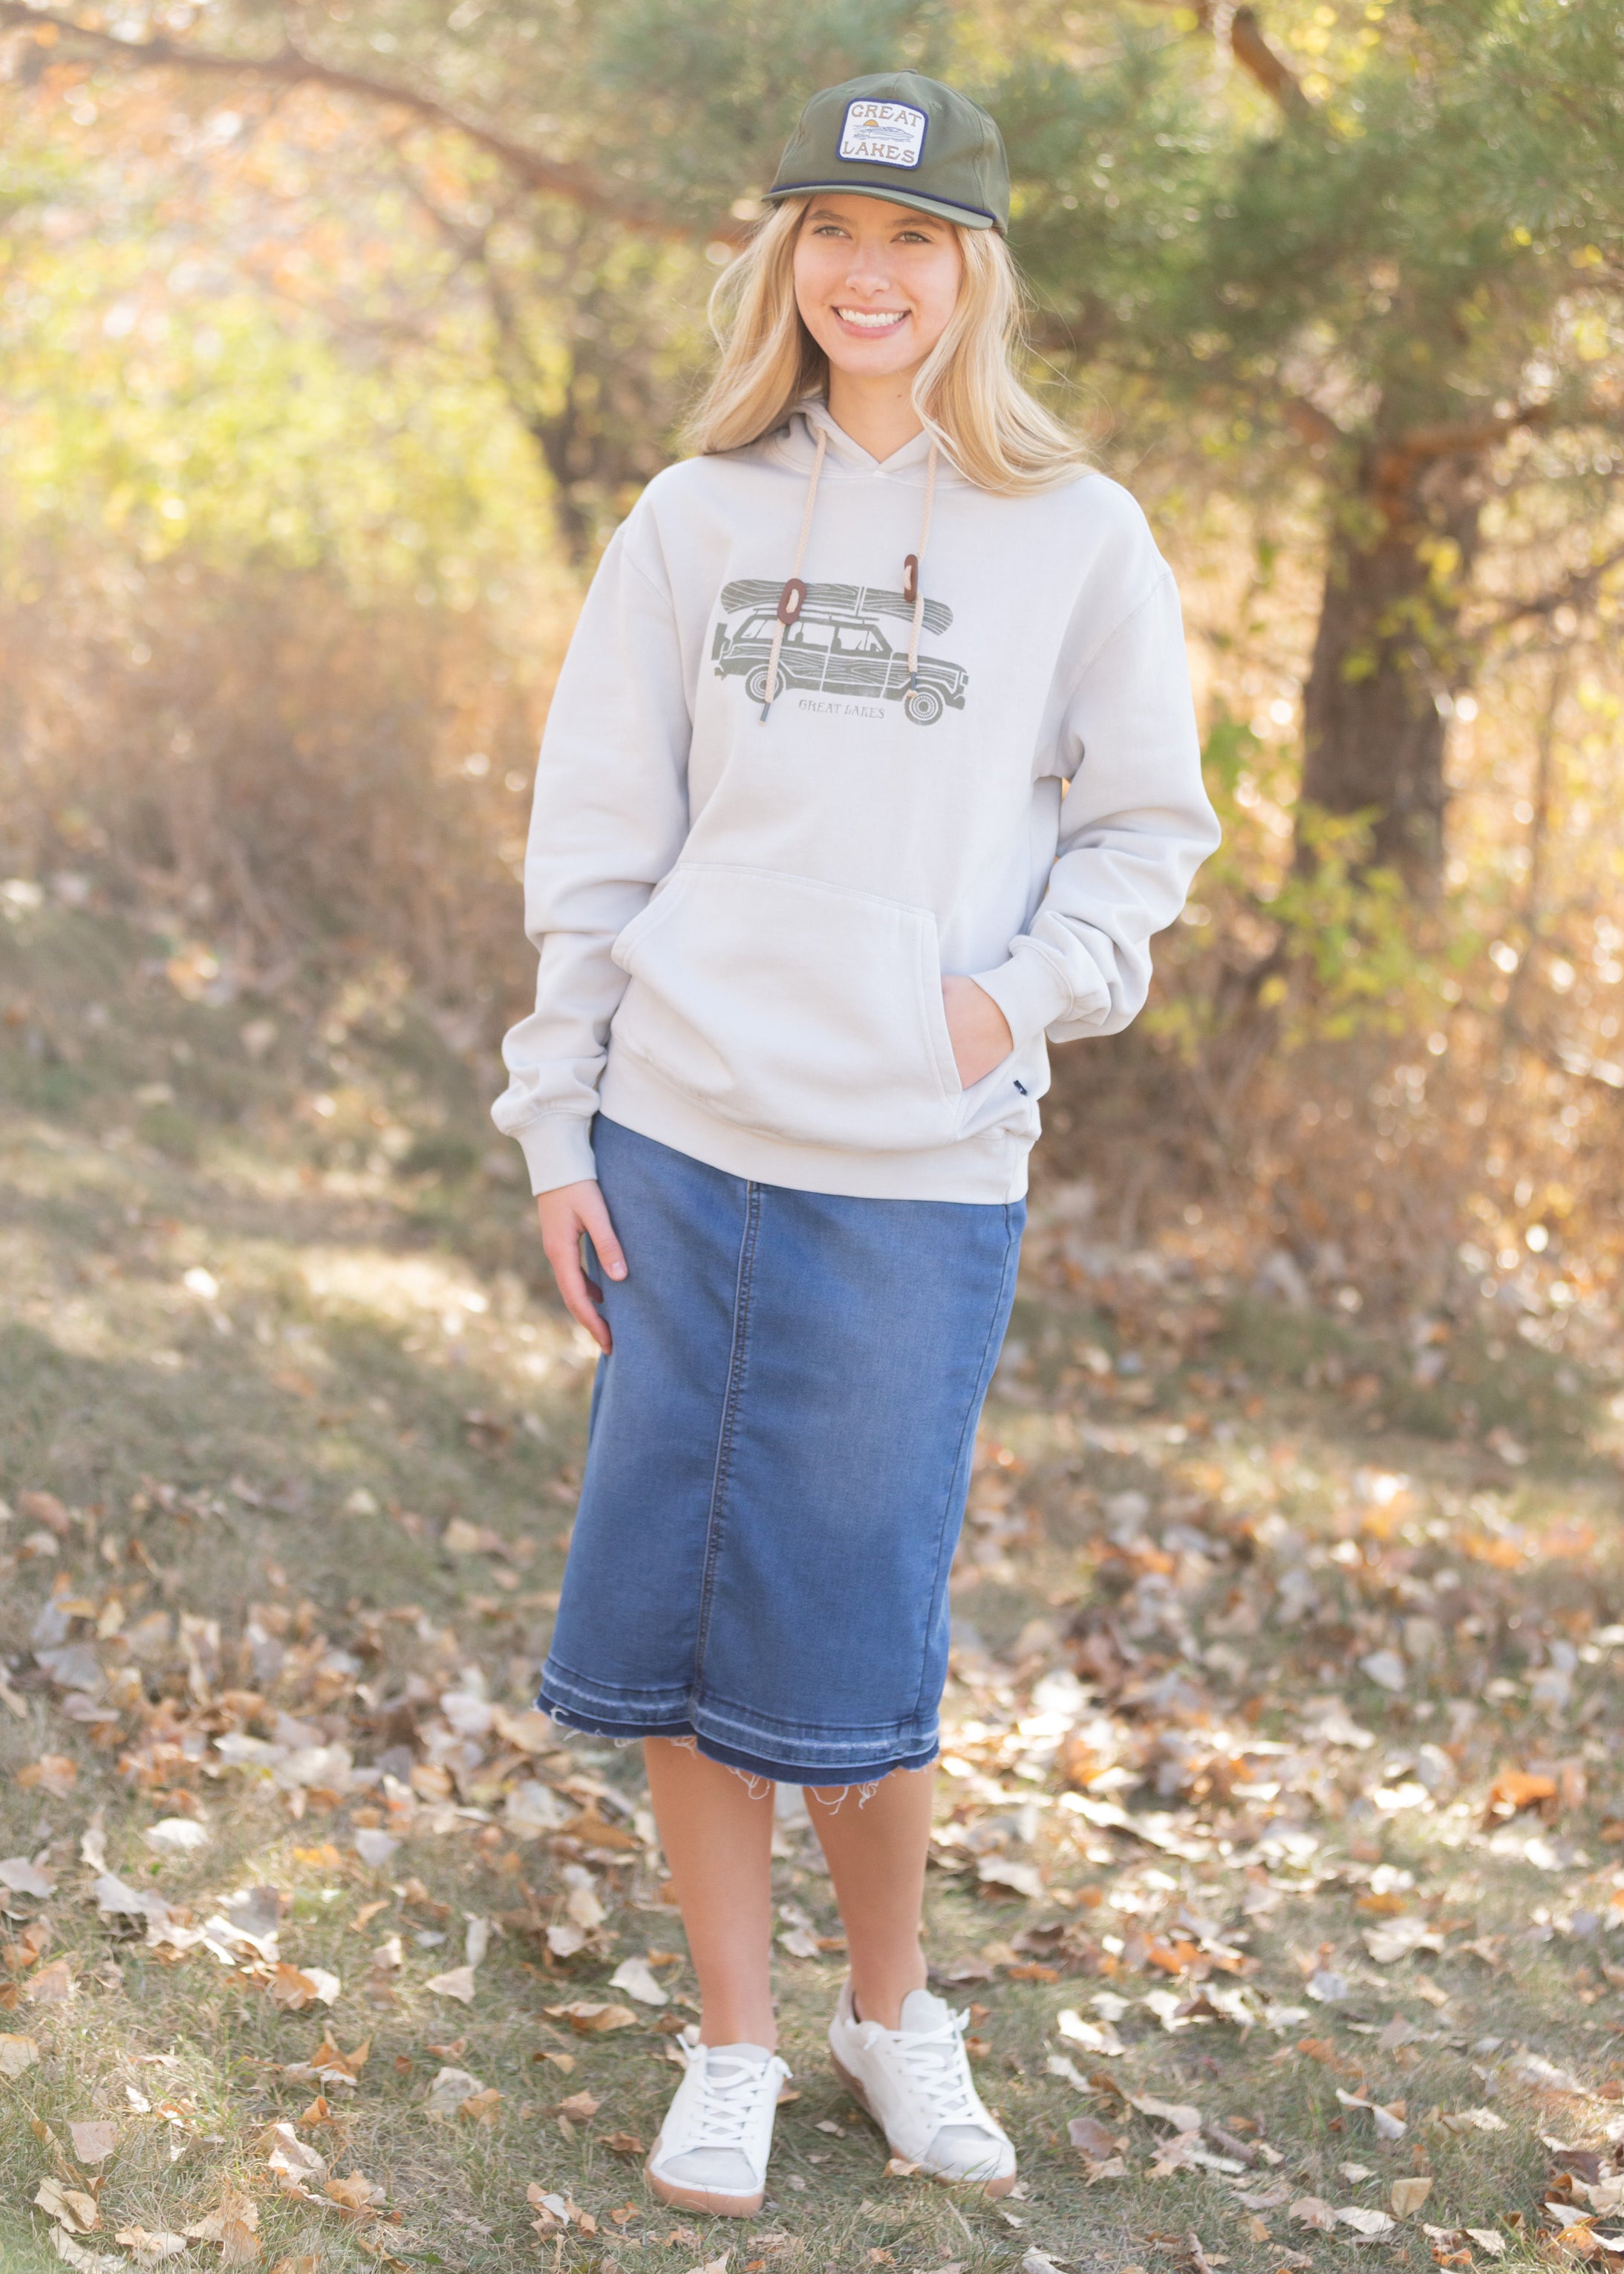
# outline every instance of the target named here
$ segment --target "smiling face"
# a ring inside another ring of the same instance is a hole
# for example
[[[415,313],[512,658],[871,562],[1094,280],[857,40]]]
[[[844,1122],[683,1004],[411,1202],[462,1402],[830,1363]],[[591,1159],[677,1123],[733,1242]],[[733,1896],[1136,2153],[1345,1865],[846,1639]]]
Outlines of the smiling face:
[[[901,377],[917,371],[939,340],[956,305],[964,273],[956,227],[904,206],[851,194],[818,194],[808,203],[796,242],[793,269],[796,299],[802,320],[835,372],[857,381]]]

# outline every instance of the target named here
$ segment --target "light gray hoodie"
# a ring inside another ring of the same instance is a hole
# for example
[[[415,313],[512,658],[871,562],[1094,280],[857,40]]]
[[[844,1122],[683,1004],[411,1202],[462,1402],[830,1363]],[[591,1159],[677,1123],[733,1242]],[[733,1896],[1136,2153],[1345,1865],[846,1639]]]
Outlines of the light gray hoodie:
[[[493,1118],[523,1145],[536,1192],[591,1176],[594,1112],[734,1175],[797,1188],[861,1196],[998,1203],[1021,1195],[1049,1073],[1046,1043],[1111,1033],[1132,1020],[1148,991],[1151,937],[1174,920],[1219,831],[1203,789],[1177,594],[1138,505],[1095,472],[1033,497],[991,494],[960,478],[925,435],[877,463],[809,402],[778,433],[743,451],[680,463],[656,477],[609,546],[589,593],[555,693],[539,761],[526,868],[526,929],[540,956],[536,1007],[505,1038],[510,1082]],[[998,1003],[1014,1038],[1011,1055],[966,1091],[956,1073],[939,983],[944,974],[969,975]],[[806,589],[777,628],[780,593],[793,573]]]

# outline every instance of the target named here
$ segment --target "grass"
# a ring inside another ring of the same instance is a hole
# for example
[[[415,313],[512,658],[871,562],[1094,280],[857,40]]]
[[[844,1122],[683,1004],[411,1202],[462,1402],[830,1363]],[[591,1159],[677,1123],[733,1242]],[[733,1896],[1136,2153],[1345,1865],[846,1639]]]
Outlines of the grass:
[[[1012,2268],[1034,2249],[1071,2267],[1333,2268],[1356,2244],[1292,2218],[1303,2198],[1386,2209],[1395,2178],[1431,2177],[1425,2206],[1372,2248],[1411,2268],[1487,2246],[1423,2230],[1496,2232],[1509,2266],[1553,2254],[1541,2135],[1601,2144],[1621,2094],[1618,1705],[1610,1629],[1624,1613],[1611,1326],[1578,1305],[1529,1337],[1500,1308],[1450,1323],[1447,1368],[1418,1367],[1414,1339],[1271,1296],[1212,1224],[1132,1255],[1079,1236],[1076,1206],[1035,1208],[1019,1313],[989,1415],[953,1600],[959,1623],[928,1932],[938,1977],[973,2012],[981,2082],[1020,2147],[1024,2192],[999,2205],[883,2172],[884,2152],[820,2054],[839,1956],[783,1960],[780,2012],[799,2097],[781,2112],[768,2210],[743,2228],[663,2213],[624,2140],[649,2141],[674,2081],[668,2041],[695,1990],[646,1818],[636,1758],[521,1723],[545,1644],[583,1448],[590,1358],[545,1287],[524,1197],[484,1129],[481,1087],[387,971],[289,982],[269,1002],[187,1000],[140,929],[46,907],[0,928],[1,1332],[0,1856],[35,1859],[56,1892],[9,1898],[1,2027],[39,2057],[0,2087],[0,2259],[8,2272],[61,2264],[33,2199],[43,2180],[100,2188],[100,2226],[77,2247],[118,2264],[554,2266]],[[281,1958],[341,1978],[336,2003],[291,2009],[237,1962],[161,1948],[95,1906],[80,1841],[100,1829],[107,1869],[197,1928],[240,1889],[278,1890]],[[278,1713],[397,1779],[346,1792],[341,1766],[288,1789],[222,1759],[219,1736],[275,1737]],[[386,2193],[366,2217],[278,2189],[267,2157],[276,2122]],[[1150,2172],[1168,2129],[1131,2102],[1192,2103],[1252,2165]],[[814,1841],[793,1814],[779,1826],[778,1900],[838,1932]],[[54,1597],[64,1642],[93,1647],[102,1669],[82,1706],[34,1655]],[[499,1714],[464,1754],[435,1706],[474,1667]],[[504,1817],[503,1788],[534,1773],[556,1788],[562,1827],[521,1839]],[[1090,2115],[1125,2142],[1123,2172],[1094,2180],[1066,2127]],[[147,2261],[117,2233],[177,2233],[224,2212],[227,2237]],[[470,2005],[427,1986],[462,1959],[470,1919],[492,1923]],[[651,1952],[672,2004],[654,2009],[608,1986],[620,1961]],[[425,2104],[445,2067],[501,2097],[442,2120]],[[632,2025],[584,2036],[549,2007],[626,2001]],[[368,2054],[352,2088],[310,2074],[322,2038]],[[1437,1944],[1382,1962],[1365,1939],[1398,1916]],[[537,2236],[530,2182],[596,2221]],[[1387,2143],[1339,2093],[1403,2106],[1403,2136]],[[86,2164],[67,2127],[97,2119],[117,2127],[106,2160]],[[573,1957],[550,1951],[546,1932],[592,1915],[605,1914]],[[192,1853],[145,1838],[166,1819],[204,1827]],[[368,1828],[402,1839],[382,1870],[357,1851]],[[1506,1768],[1548,1783],[1518,1812]],[[64,1958],[71,1998],[35,1995]],[[1441,2121],[1486,2106],[1503,2129]],[[1334,1694],[1356,1735],[1313,1707]],[[1396,1652],[1401,1690],[1371,1675]]]

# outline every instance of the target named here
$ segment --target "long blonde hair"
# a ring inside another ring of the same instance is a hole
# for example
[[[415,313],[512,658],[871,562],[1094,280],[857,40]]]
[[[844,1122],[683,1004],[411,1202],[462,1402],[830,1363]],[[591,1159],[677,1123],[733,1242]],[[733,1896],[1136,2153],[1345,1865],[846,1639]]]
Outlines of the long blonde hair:
[[[916,376],[913,392],[915,411],[963,477],[978,486],[1005,494],[1041,491],[1073,478],[1089,461],[1086,447],[1029,394],[1014,367],[1022,336],[1023,291],[1013,259],[998,232],[955,227],[964,266],[959,298],[941,337]],[[688,426],[688,440],[697,454],[710,455],[742,448],[783,425],[799,401],[828,389],[829,363],[800,316],[793,287],[793,256],[801,223],[811,200],[802,196],[777,205],[718,282],[710,299],[710,321],[721,350],[718,365]]]

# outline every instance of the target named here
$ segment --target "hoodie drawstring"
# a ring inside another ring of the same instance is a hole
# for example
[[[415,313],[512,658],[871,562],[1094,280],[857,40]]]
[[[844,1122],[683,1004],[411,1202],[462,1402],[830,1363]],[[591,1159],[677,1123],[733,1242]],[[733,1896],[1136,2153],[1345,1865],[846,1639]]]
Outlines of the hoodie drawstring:
[[[809,538],[819,483],[828,445],[827,430],[819,425],[793,570],[779,593],[765,680],[765,696],[759,717],[764,723],[779,690],[778,677],[783,644],[787,629],[799,619],[808,590],[801,576]],[[928,454],[924,500],[917,551],[905,557],[902,598],[913,607],[907,659],[909,694],[917,690],[919,651],[924,609],[921,569],[930,532],[938,459],[938,445],[933,436]]]
[[[764,723],[778,690],[778,672],[783,642],[787,628],[798,618],[808,590],[801,577],[810,532],[818,486],[827,448],[828,434],[820,425],[793,569],[779,595],[767,671],[765,696],[760,716]]]
[[[937,444],[933,437],[928,456],[924,501],[917,553],[908,555],[905,562],[904,597],[914,604],[908,652],[909,693],[916,692],[918,681],[918,658],[924,603],[921,577],[922,561],[928,546],[932,515],[938,454]]]

